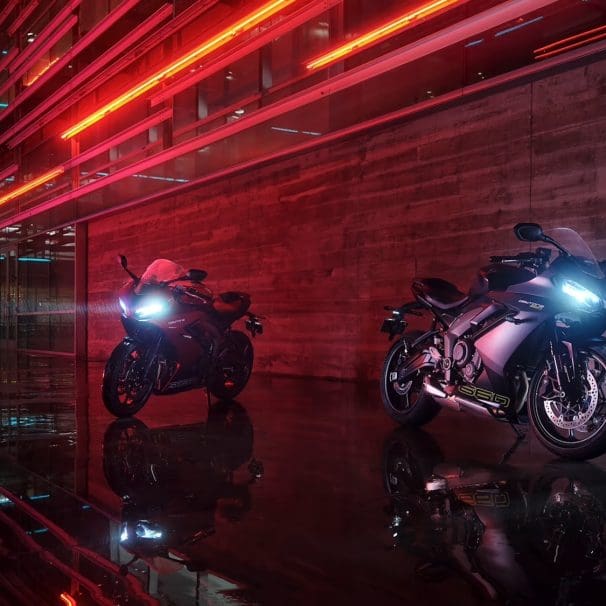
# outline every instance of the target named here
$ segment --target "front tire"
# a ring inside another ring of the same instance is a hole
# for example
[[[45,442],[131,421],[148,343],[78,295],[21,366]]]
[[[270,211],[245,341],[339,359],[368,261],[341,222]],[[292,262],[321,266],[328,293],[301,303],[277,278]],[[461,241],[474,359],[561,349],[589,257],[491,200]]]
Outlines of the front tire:
[[[530,419],[535,435],[546,448],[557,455],[565,458],[582,460],[598,456],[606,452],[606,361],[602,354],[591,348],[577,350],[577,371],[582,373],[582,394],[578,402],[572,402],[560,393],[553,363],[547,359],[538,367],[530,386],[528,407]]]
[[[424,375],[422,367],[404,381],[397,379],[393,380],[393,373],[397,373],[404,366],[419,356],[424,355],[421,348],[409,346],[423,333],[411,331],[392,346],[387,355],[384,362],[380,380],[381,395],[384,407],[388,415],[401,425],[420,426],[429,422],[439,413],[440,407],[423,388]]]
[[[147,401],[153,388],[153,381],[145,375],[145,352],[143,347],[136,342],[125,340],[115,348],[106,364],[103,376],[102,391],[102,398],[105,406],[110,413],[117,417],[128,417],[137,413]]]
[[[219,346],[219,350],[208,379],[208,389],[213,396],[222,399],[231,399],[236,397],[244,388],[248,382],[252,371],[254,356],[253,347],[249,338],[243,333],[239,331],[232,331],[225,336],[223,341]]]

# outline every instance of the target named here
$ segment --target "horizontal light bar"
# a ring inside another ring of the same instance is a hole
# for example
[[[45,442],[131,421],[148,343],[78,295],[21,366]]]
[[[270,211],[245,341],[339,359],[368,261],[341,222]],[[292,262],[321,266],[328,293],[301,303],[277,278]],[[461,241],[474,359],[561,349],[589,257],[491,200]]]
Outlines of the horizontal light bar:
[[[534,24],[543,20],[544,16],[539,16],[535,18],[528,21],[524,21],[511,26],[497,32],[494,35],[496,38],[512,33],[528,26]]]
[[[18,4],[20,0],[10,0],[3,10],[0,13],[0,26],[8,18],[14,9]]]
[[[297,94],[255,111],[249,117],[227,124],[219,129],[204,134],[174,146],[102,178],[43,202],[37,206],[23,210],[4,220],[0,219],[0,229],[27,220],[32,217],[56,208],[69,201],[83,197],[121,180],[220,140],[225,139],[243,130],[314,102],[396,68],[485,32],[536,9],[554,4],[560,0],[509,0],[502,4],[495,6],[415,42],[341,74]],[[462,92],[456,91],[453,98],[458,98]],[[326,136],[311,141],[326,141]],[[484,81],[481,86],[485,88],[490,81]],[[246,166],[254,166],[257,162],[253,161]],[[411,112],[414,108],[406,108],[407,112]],[[216,172],[208,178],[216,178]],[[439,103],[438,98],[431,103]],[[94,215],[101,216],[105,211]]]
[[[11,113],[47,82],[50,78],[76,58],[80,53],[91,45],[130,10],[142,1],[140,0],[124,0],[121,4],[98,23],[72,46],[50,70],[31,86],[16,97],[11,103],[9,111],[2,118]],[[97,62],[93,62],[80,72],[77,77],[73,78],[63,87],[51,95],[41,104],[18,120],[15,125],[0,134],[0,145],[8,140],[15,133],[21,130],[43,112],[48,117],[48,108],[57,106],[57,100],[74,89],[70,87],[80,84],[85,71],[89,77],[90,72]],[[78,79],[78,83],[73,82]]]
[[[597,41],[606,37],[606,24],[562,39],[534,50],[535,59],[542,59],[592,42]]]
[[[0,205],[1,205],[22,195],[27,192],[32,190],[62,174],[64,171],[64,167],[59,167],[47,172],[33,180],[26,183],[5,195],[0,198]]]
[[[18,164],[14,163],[13,164],[0,171],[0,181],[1,181],[12,175],[17,171],[19,167]]]
[[[164,87],[153,96],[150,101],[153,107],[215,73],[227,66],[234,63],[244,56],[248,55],[299,26],[342,3],[342,0],[324,0],[320,2],[317,1],[294,12],[275,25],[265,28],[252,40],[248,40],[242,44],[226,53],[216,60],[208,63],[193,73],[180,78],[174,84]]]
[[[155,113],[112,137],[103,141],[68,161],[63,166],[65,171],[82,164],[111,148],[119,145],[144,131],[157,125],[172,117],[173,113],[172,109],[168,108]]]
[[[38,0],[32,0],[28,6],[21,12],[17,18],[8,28],[8,32],[10,36],[13,36],[19,28],[34,11],[38,5]]]
[[[36,39],[20,52],[18,56],[9,68],[11,73],[17,70],[19,66],[29,59],[34,56],[38,58],[48,49],[46,42],[56,29],[58,29],[70,16],[73,11],[78,7],[82,0],[71,0],[60,12],[55,15],[52,19],[37,35]]]
[[[25,61],[17,68],[12,71],[10,76],[0,87],[0,96],[4,93],[32,67],[38,59],[39,55],[46,52],[71,30],[78,21],[77,16],[71,16],[52,34],[45,40],[42,46],[38,49],[38,53]]]
[[[258,9],[211,38],[200,46],[121,95],[95,112],[91,114],[61,134],[61,138],[68,139],[85,130],[111,113],[140,96],[157,85],[164,80],[183,70],[232,40],[237,36],[253,28],[274,14],[297,0],[273,0]]]
[[[17,261],[22,262],[26,262],[45,263],[51,263],[52,261],[51,259],[35,257],[18,257]]]
[[[4,54],[0,60],[0,71],[4,70],[5,68],[9,67],[15,56],[18,55],[18,47],[14,46]]]
[[[307,63],[307,69],[312,70],[327,66],[342,58],[356,53],[374,44],[379,41],[396,34],[425,18],[435,13],[462,2],[460,0],[435,0],[423,5],[412,11],[409,11],[393,20],[358,37]]]

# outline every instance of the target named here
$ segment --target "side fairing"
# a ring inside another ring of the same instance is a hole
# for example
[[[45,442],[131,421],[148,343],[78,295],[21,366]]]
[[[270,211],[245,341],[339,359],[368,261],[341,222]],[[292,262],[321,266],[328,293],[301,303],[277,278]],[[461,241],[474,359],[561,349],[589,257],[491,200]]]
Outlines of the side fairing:
[[[490,296],[511,310],[509,317],[477,340],[475,344],[485,366],[491,372],[503,377],[506,368],[511,359],[528,360],[534,358],[534,350],[538,343],[532,336],[546,323],[551,320],[558,311],[554,306],[553,295],[554,285],[547,275],[543,274],[527,282],[513,285],[503,292],[490,292]]]

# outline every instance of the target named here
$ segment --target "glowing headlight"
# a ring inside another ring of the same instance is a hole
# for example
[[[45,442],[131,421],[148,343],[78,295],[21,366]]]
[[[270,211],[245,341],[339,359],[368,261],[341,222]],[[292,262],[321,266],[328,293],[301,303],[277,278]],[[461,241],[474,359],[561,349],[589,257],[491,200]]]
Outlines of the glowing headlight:
[[[597,295],[580,284],[572,280],[564,280],[561,287],[563,292],[575,299],[576,302],[587,309],[593,311],[597,309],[602,304],[602,299]]]
[[[160,315],[166,310],[167,306],[166,300],[158,299],[148,299],[140,306],[135,310],[135,315],[140,319],[144,319],[149,318]]]
[[[128,309],[126,304],[120,297],[119,299],[119,304],[124,314],[126,314],[128,313]]]
[[[129,535],[127,526],[125,525],[124,524],[120,537],[120,541],[123,542],[127,541],[129,539]]]

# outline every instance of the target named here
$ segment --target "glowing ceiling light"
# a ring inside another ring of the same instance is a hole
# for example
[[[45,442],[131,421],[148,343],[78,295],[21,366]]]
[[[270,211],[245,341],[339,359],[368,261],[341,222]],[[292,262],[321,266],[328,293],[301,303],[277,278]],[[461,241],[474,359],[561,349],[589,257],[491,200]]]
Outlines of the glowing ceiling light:
[[[168,78],[173,76],[229,42],[239,35],[250,30],[268,18],[297,0],[273,0],[235,23],[228,28],[217,34],[189,53],[185,55],[121,95],[98,110],[94,112],[61,134],[61,139],[68,139],[83,131],[109,114],[153,88]]]
[[[322,55],[306,64],[307,69],[311,70],[320,68],[332,63],[343,57],[356,53],[373,44],[385,38],[393,35],[412,25],[415,22],[453,5],[461,2],[463,0],[434,0],[402,15],[394,20],[389,22],[362,35]]]
[[[8,193],[0,198],[0,205],[16,198],[29,191],[34,189],[60,175],[64,172],[64,167],[58,167],[24,184]]]

